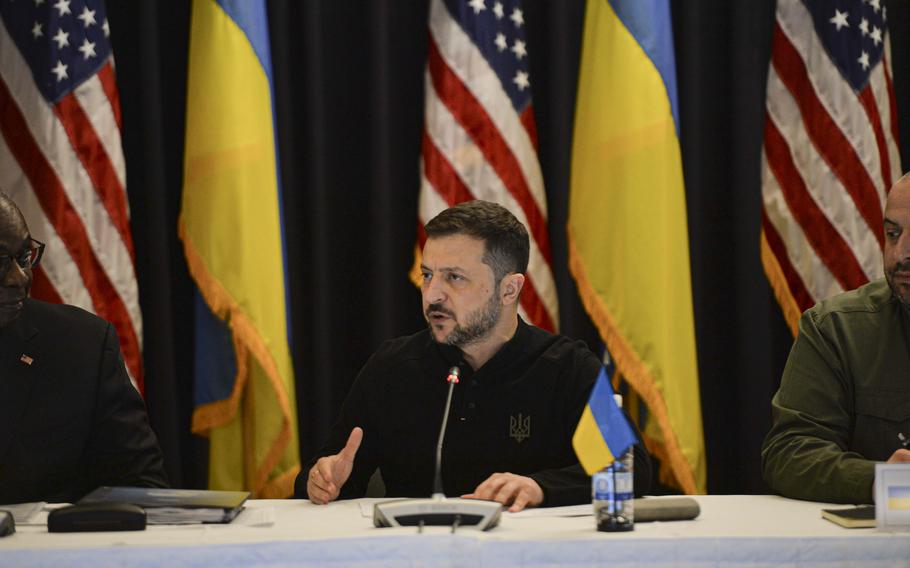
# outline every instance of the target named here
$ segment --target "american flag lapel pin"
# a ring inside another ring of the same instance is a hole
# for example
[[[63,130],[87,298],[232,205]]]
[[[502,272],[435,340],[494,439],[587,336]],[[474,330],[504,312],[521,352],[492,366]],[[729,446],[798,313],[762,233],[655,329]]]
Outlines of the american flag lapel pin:
[[[20,357],[20,361],[26,365],[32,365],[34,361],[34,358],[28,355],[23,353]]]

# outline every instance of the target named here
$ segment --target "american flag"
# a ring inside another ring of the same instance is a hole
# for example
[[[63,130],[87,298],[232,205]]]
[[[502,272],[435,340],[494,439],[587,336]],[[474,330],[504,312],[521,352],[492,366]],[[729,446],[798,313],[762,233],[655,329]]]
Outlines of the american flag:
[[[464,201],[480,199],[499,203],[509,209],[528,229],[531,239],[530,258],[526,282],[521,297],[520,312],[525,319],[542,328],[555,331],[558,324],[558,302],[552,274],[545,193],[537,152],[536,129],[531,98],[531,83],[523,13],[519,0],[430,0],[429,49],[426,74],[425,123],[422,143],[419,240],[421,247],[426,239],[421,227],[444,209]]]
[[[142,392],[143,378],[141,359],[142,324],[134,266],[134,253],[125,187],[125,165],[121,142],[121,117],[106,15],[101,0],[3,0],[0,4],[0,168],[0,188],[9,194],[22,210],[33,236],[47,244],[46,254],[34,277],[32,296],[49,301],[72,304],[93,311],[115,325],[128,369],[136,387]]]
[[[800,313],[819,301],[882,276],[883,210],[887,192],[900,175],[896,102],[891,79],[886,9],[876,0],[778,0],[771,64],[768,79],[764,144],[762,162],[762,262],[794,334]]]

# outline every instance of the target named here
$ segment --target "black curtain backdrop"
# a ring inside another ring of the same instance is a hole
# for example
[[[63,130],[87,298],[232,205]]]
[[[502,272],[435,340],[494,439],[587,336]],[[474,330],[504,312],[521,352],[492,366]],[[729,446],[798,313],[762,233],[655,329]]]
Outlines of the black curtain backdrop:
[[[287,244],[301,450],[304,460],[318,448],[360,366],[382,340],[421,329],[419,293],[406,279],[413,252],[419,184],[418,161],[422,120],[427,4],[424,0],[339,1],[335,0],[274,0],[268,3]],[[774,14],[774,1],[678,0],[672,3],[679,85],[682,149],[686,183],[698,356],[710,493],[766,492],[760,473],[759,445],[769,425],[769,404],[792,341],[763,275],[759,257],[760,156],[765,86]],[[169,473],[175,486],[202,487],[206,484],[207,444],[188,432],[192,407],[193,291],[175,229],[180,205],[190,2],[157,3],[110,0],[108,6],[123,114],[123,136],[144,323],[148,409],[166,455]],[[542,166],[547,190],[555,276],[559,292],[562,331],[599,348],[599,340],[581,305],[567,268],[565,231],[574,108],[584,10],[584,0],[534,0],[524,3]],[[902,141],[910,140],[910,5],[893,0],[888,5]],[[903,144],[904,170],[910,169],[910,144]]]

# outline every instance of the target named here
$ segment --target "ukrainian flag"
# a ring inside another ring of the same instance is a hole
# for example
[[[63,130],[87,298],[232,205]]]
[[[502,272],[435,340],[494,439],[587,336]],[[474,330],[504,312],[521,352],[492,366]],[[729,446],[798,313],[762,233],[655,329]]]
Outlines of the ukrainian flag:
[[[625,417],[613,398],[613,391],[606,370],[602,367],[573,437],[573,446],[581,464],[588,475],[592,475],[610,464],[619,457],[633,444],[637,441]]]
[[[199,289],[196,316],[196,362],[194,432],[210,435],[209,486],[214,489],[247,489],[262,498],[290,496],[299,467],[294,376],[290,353],[280,192],[274,126],[272,78],[266,11],[262,0],[195,0],[193,4],[189,61],[183,198],[179,229],[191,275]]]
[[[695,345],[685,197],[681,163],[675,65],[668,0],[589,0],[587,5],[574,132],[568,231],[570,267],[584,304],[614,358],[618,371],[643,400],[649,409],[643,431],[647,446],[662,461],[660,479],[689,493],[706,491],[705,460]]]

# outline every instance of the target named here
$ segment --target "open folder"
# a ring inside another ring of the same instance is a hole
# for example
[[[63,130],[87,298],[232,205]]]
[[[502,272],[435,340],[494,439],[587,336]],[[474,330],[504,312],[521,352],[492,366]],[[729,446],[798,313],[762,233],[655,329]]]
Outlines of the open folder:
[[[250,492],[124,487],[112,487],[102,486],[80,499],[79,504],[113,502],[123,502],[135,504],[146,510],[148,524],[187,524],[210,523],[228,523],[236,517],[243,508],[243,504],[250,497]]]

